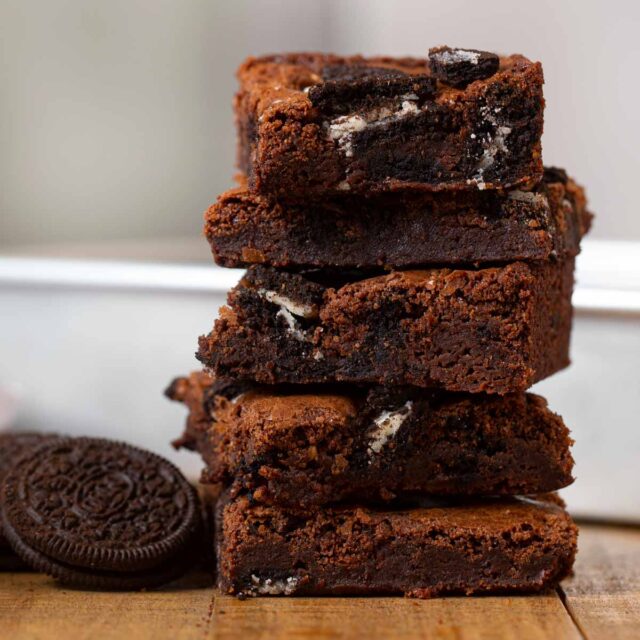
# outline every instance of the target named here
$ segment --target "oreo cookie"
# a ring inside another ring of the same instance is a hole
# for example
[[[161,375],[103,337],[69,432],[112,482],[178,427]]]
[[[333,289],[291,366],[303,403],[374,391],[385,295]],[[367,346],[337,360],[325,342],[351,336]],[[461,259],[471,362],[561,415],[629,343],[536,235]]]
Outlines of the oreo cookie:
[[[460,89],[474,81],[490,77],[498,71],[500,62],[499,57],[494,53],[471,49],[452,48],[445,46],[429,49],[429,64],[431,75],[444,83]]]
[[[35,432],[9,432],[0,434],[0,486],[8,470],[24,455],[34,448],[55,437],[54,435]],[[24,564],[15,556],[11,547],[2,533],[3,527],[0,518],[0,570],[13,570],[26,568]]]
[[[27,453],[45,442],[57,437],[56,435],[37,432],[8,432],[0,434],[0,484],[4,476],[17,460]]]
[[[160,585],[180,576],[193,564],[201,538],[201,509],[197,493],[176,467],[157,455],[123,443],[93,438],[58,438],[37,448],[23,458],[6,475],[2,489],[1,512],[6,538],[16,553],[31,566],[69,585],[111,589],[135,589]]]
[[[362,65],[329,65],[322,70],[323,82],[309,87],[308,96],[314,107],[326,116],[338,116],[360,111],[367,111],[378,108],[393,100],[400,101],[410,99],[420,104],[435,97],[436,85],[434,79],[427,75],[410,75],[400,70]]]

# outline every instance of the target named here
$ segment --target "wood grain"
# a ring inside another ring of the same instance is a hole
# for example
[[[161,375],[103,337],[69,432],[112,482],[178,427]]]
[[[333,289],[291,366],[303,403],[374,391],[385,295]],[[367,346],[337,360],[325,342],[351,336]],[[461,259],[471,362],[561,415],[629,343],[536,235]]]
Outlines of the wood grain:
[[[157,640],[168,638],[179,640],[202,640],[210,629],[210,614],[213,610],[213,592],[201,580],[190,578],[188,583],[175,583],[170,589],[135,593],[114,593],[78,591],[57,586],[47,577],[35,574],[19,573],[0,575],[0,639],[67,640]]]
[[[580,635],[557,595],[553,593],[547,596],[494,598],[453,598],[429,600],[418,600],[398,598],[294,598],[285,600],[265,599],[253,599],[242,602],[227,596],[217,597],[215,610],[216,638],[220,640],[251,638],[270,640],[324,638],[339,638],[344,640],[368,638],[386,638],[401,639],[436,638],[440,640],[491,639],[500,638],[517,640],[554,638],[559,640],[580,638]]]
[[[399,598],[260,598],[243,601],[218,594],[208,586],[208,576],[191,576],[163,590],[141,593],[108,593],[77,591],[57,586],[45,576],[26,573],[0,573],[0,639],[63,639],[200,640],[314,638],[383,638],[396,639],[425,638],[442,640],[491,639],[497,638],[527,640],[554,638],[561,639],[640,638],[640,530],[599,526],[582,526],[576,576],[564,583],[562,592],[530,597],[506,597],[448,598],[423,601]]]
[[[585,637],[596,639],[640,639],[640,532],[637,528],[600,526],[581,526],[579,541],[579,553],[576,561],[575,575],[562,584],[566,606]]]

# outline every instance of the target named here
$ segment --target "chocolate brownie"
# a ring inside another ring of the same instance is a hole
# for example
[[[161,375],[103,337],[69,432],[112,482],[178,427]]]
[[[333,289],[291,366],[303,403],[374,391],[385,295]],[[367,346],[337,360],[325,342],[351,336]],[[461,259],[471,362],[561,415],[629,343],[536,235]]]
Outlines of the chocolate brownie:
[[[135,589],[162,584],[182,575],[194,561],[201,532],[201,509],[196,491],[172,464],[156,455],[118,442],[89,438],[59,438],[34,449],[7,473],[2,488],[2,519],[5,536],[14,550],[28,565],[67,584],[110,589]]]
[[[348,192],[364,194],[385,191],[410,190],[422,191],[506,188],[537,183],[542,175],[540,139],[543,127],[543,67],[518,54],[499,58],[497,67],[472,63],[464,82],[459,73],[447,75],[432,59],[342,57],[328,54],[296,53],[247,59],[238,70],[240,88],[234,103],[239,134],[239,166],[248,177],[251,189],[292,201],[306,202],[311,197]],[[464,54],[473,58],[481,53],[467,50]]]
[[[220,378],[248,379],[263,383],[290,383],[346,382],[437,387],[451,391],[505,393],[525,390],[535,382],[567,366],[572,311],[571,306],[574,259],[533,264],[518,262],[494,268],[456,270],[447,268],[397,272],[328,286],[325,272],[294,274],[260,266],[251,267],[238,286],[229,293],[229,307],[223,307],[211,333],[200,338],[198,358]]]
[[[357,506],[336,507],[312,511],[302,516],[271,506],[253,504],[245,497],[219,503],[217,514],[218,582],[224,592],[240,595],[354,595],[397,594],[425,598],[448,594],[479,594],[509,592],[537,592],[556,586],[571,570],[576,551],[577,529],[568,514],[558,504],[527,499],[509,499],[457,504],[433,503],[410,509],[379,510]]]
[[[212,380],[204,373],[179,379],[171,387],[179,391],[171,397],[186,404],[190,413],[183,442],[193,442],[207,464],[203,482],[234,484],[234,491],[250,492],[254,500],[290,508],[310,508],[347,500],[378,501],[412,493],[446,495],[501,495],[534,494],[555,491],[573,482],[569,432],[560,417],[550,412],[544,399],[531,393],[500,396],[481,394],[459,394],[414,388],[381,388],[361,389],[345,386],[341,391],[321,388],[259,386],[238,396],[216,392]]]
[[[385,194],[372,198],[348,196],[324,200],[313,200],[302,205],[289,204],[240,188],[223,193],[206,213],[204,230],[216,261],[220,266],[239,267],[257,263],[280,267],[303,268],[323,267],[348,268],[386,266],[396,268],[444,264],[450,265],[542,260],[552,257],[573,257],[578,253],[580,240],[589,228],[591,215],[587,212],[584,191],[572,180],[561,181],[553,170],[547,170],[544,181],[532,191],[513,190],[505,194],[484,191],[447,194]]]

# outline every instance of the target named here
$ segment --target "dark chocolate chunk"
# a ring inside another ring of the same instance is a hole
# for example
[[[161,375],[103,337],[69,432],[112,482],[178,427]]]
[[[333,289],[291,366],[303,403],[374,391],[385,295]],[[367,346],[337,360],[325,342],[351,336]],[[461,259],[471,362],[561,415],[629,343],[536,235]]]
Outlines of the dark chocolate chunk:
[[[196,491],[172,464],[156,455],[122,443],[92,438],[60,438],[36,448],[7,473],[2,490],[2,517],[6,536],[13,549],[30,565],[64,582],[77,585],[128,589],[159,584],[175,577],[190,567],[184,554],[189,555],[200,532],[200,507]]]
[[[339,65],[332,67],[327,67],[323,70],[324,82],[313,86],[308,90],[308,95],[313,105],[325,115],[340,115],[360,111],[369,111],[388,104],[392,100],[400,101],[408,99],[421,103],[434,97],[436,88],[433,78],[426,75],[410,75],[399,70],[361,65]]]
[[[470,49],[452,48],[444,46],[429,49],[429,64],[432,75],[441,81],[452,86],[461,88],[474,81],[488,78],[495,74],[499,67],[499,57],[493,53]]]

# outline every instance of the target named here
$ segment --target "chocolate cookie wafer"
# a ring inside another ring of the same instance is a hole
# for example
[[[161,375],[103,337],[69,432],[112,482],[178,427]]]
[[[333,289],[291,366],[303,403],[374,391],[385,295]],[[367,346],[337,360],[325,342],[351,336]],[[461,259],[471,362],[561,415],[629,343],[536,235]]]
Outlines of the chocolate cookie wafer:
[[[201,514],[197,492],[172,464],[156,455],[122,443],[92,438],[61,438],[41,446],[25,457],[7,473],[2,492],[2,515],[7,539],[17,554],[31,566],[67,584],[110,589],[133,589],[158,585],[177,577],[189,568],[196,543],[200,540]]]
[[[57,436],[36,432],[8,432],[0,434],[0,487],[6,473],[20,458],[34,448]],[[15,556],[11,547],[2,533],[3,527],[0,518],[0,570],[10,570],[23,569],[25,566],[19,558]]]

